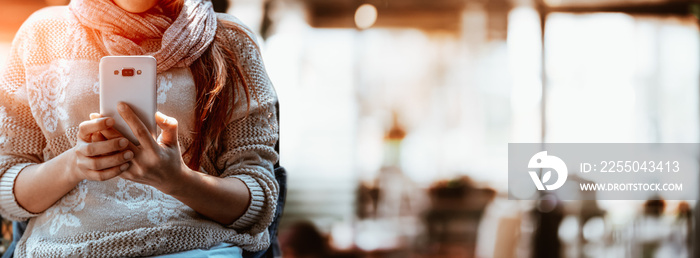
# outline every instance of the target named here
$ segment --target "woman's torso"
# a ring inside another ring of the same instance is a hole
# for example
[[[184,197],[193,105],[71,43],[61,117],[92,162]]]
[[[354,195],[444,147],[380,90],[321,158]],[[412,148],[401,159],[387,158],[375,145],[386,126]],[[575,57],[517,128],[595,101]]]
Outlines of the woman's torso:
[[[102,182],[84,181],[45,212],[32,219],[18,248],[19,253],[62,256],[76,254],[91,256],[102,254],[98,250],[116,250],[110,255],[143,255],[205,247],[225,241],[234,242],[234,238],[242,238],[232,230],[201,217],[193,210],[179,201],[151,187],[118,178]],[[35,23],[36,42],[25,44],[26,61],[25,66],[26,88],[23,92],[32,114],[46,141],[44,160],[50,159],[75,146],[79,123],[88,119],[90,113],[99,113],[99,88],[98,71],[99,59],[104,53],[95,33],[80,26],[65,8],[59,7],[46,10],[47,19]],[[157,109],[179,121],[179,136],[181,151],[186,149],[191,142],[195,93],[194,83],[189,68],[174,68],[157,75]],[[158,39],[141,43],[155,49],[160,45]]]

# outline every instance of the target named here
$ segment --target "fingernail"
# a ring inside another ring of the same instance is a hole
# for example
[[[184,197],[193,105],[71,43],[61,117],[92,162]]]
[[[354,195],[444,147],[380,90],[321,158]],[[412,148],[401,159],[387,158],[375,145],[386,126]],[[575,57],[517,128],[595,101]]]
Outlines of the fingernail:
[[[126,104],[123,103],[119,103],[118,106],[119,111],[125,111],[126,107]]]
[[[132,158],[133,156],[133,152],[129,151],[128,151],[126,152],[125,152],[123,156],[125,160],[128,160]]]
[[[127,146],[128,144],[128,140],[124,138],[123,138],[119,140],[119,146],[122,147],[122,148]]]
[[[120,166],[120,170],[123,171],[127,170],[129,167],[129,163],[124,163],[124,164]]]
[[[105,122],[108,127],[112,127],[115,123],[114,119],[110,118],[106,119],[106,122]]]

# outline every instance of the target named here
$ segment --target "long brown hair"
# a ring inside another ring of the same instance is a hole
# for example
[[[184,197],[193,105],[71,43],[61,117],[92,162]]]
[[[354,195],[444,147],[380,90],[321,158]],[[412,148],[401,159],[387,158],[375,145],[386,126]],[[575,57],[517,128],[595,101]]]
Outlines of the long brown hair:
[[[241,33],[246,37],[250,37],[239,24],[223,20],[218,20],[215,38],[206,52],[190,66],[196,90],[196,104],[194,112],[195,123],[194,121],[193,141],[184,154],[191,157],[187,164],[189,168],[198,171],[201,164],[201,158],[210,147],[217,151],[220,147],[219,141],[232,115],[237,94],[245,94],[248,109],[250,108],[251,92],[248,84],[246,71],[242,68],[235,51],[232,47],[237,46],[227,34],[227,30],[232,30],[237,33]],[[183,5],[185,0],[175,0],[173,1],[166,1],[160,5],[170,17],[176,18]],[[218,171],[207,171],[211,173],[218,174]],[[240,88],[242,92],[235,91]]]

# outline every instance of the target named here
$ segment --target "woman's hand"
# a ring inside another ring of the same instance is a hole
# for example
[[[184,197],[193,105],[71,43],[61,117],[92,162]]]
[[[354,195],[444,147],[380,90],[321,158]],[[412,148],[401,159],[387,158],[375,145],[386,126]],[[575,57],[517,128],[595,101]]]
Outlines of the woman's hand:
[[[74,168],[72,173],[73,179],[77,182],[84,180],[102,181],[110,179],[119,175],[124,171],[129,168],[129,162],[134,156],[133,151],[127,149],[129,143],[128,139],[121,137],[115,137],[110,139],[106,139],[100,135],[102,131],[108,131],[112,130],[115,122],[113,118],[104,117],[85,121],[80,124],[78,133],[76,146],[72,148],[74,162],[72,162]]]
[[[129,167],[129,160],[134,156],[132,151],[127,149],[129,141],[122,136],[104,138],[100,135],[106,132],[117,132],[112,126],[116,123],[113,118],[94,118],[91,114],[91,120],[82,122],[79,126],[76,146],[43,163],[26,166],[16,177],[13,191],[18,204],[29,212],[40,213],[45,211],[72,190],[84,179],[102,181],[116,177]]]
[[[163,130],[157,140],[153,139],[148,129],[128,105],[121,102],[118,106],[119,113],[129,126],[141,145],[138,146],[130,145],[135,154],[130,166],[120,177],[132,181],[144,184],[150,185],[166,193],[170,192],[176,188],[188,172],[191,172],[184,162],[182,158],[177,138],[178,134],[177,130],[178,124],[176,119],[167,116],[159,112],[155,113],[156,123]]]
[[[202,215],[224,225],[229,225],[245,213],[251,201],[251,195],[249,189],[243,181],[237,178],[221,178],[197,172],[188,168],[182,158],[177,137],[178,124],[176,120],[159,112],[155,114],[156,122],[162,131],[157,140],[153,138],[148,129],[127,104],[121,102],[118,106],[119,113],[129,126],[139,142],[139,147],[129,143],[129,149],[134,152],[134,157],[130,162],[130,167],[118,176],[128,180],[152,186],[164,193],[172,196]],[[115,129],[101,132],[97,138],[107,140],[122,136]]]

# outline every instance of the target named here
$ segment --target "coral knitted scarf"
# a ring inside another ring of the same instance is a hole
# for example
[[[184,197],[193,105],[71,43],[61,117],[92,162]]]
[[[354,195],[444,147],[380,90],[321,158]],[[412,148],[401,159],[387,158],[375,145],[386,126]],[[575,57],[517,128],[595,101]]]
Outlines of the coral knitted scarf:
[[[201,0],[184,0],[184,5],[175,21],[165,15],[160,7],[155,7],[143,13],[130,13],[119,7],[110,0],[72,0],[69,6],[70,10],[81,24],[96,31],[104,46],[104,50],[111,55],[151,55],[157,59],[157,71],[162,72],[174,67],[187,67],[200,57],[214,39],[217,25],[216,16],[209,1]],[[151,54],[138,44],[146,39],[161,39],[161,48]]]

